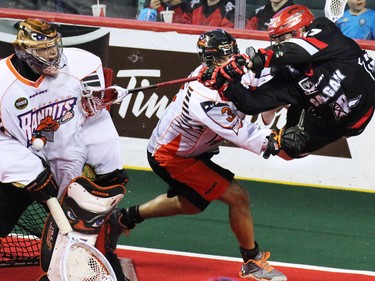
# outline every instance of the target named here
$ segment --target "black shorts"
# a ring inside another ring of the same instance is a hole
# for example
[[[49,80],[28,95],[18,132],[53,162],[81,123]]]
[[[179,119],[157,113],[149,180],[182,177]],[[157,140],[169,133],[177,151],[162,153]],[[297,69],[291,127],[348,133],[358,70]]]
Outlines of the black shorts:
[[[6,237],[11,231],[16,224],[22,214],[33,201],[24,189],[16,187],[10,184],[0,183],[0,237]]]

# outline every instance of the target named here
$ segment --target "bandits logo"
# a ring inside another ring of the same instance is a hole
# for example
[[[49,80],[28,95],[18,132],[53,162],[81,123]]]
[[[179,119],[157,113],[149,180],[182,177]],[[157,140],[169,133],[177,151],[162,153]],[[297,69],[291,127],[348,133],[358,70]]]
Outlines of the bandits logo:
[[[25,131],[28,142],[28,146],[30,146],[35,138],[41,138],[45,145],[47,141],[52,142],[54,141],[54,132],[58,130],[61,124],[63,124],[69,121],[74,117],[74,113],[73,109],[76,104],[77,100],[76,98],[70,98],[61,101],[49,104],[36,110],[32,110],[23,114],[18,116],[19,120],[20,127]]]

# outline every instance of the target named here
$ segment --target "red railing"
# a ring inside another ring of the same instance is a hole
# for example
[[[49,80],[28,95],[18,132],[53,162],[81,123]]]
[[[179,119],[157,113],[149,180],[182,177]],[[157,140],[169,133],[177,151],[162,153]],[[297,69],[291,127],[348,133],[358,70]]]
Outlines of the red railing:
[[[85,15],[68,14],[16,9],[0,8],[0,18],[24,19],[28,17],[40,17],[52,22],[90,26],[111,27],[118,28],[131,29],[148,30],[162,32],[174,31],[179,33],[192,34],[200,34],[205,31],[212,29],[212,26],[203,26],[180,24],[172,24],[161,22],[151,22],[117,18],[103,17],[98,18],[93,16]],[[244,39],[264,40],[265,41],[269,40],[266,31],[260,31],[248,30],[230,29],[226,28],[234,37]],[[363,40],[356,40],[362,48],[370,50],[375,50],[375,41]]]

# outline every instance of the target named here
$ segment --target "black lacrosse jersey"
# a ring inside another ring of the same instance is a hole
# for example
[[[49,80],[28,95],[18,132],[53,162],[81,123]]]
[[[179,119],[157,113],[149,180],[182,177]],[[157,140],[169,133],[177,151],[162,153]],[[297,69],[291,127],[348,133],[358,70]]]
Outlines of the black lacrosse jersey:
[[[278,45],[273,45],[262,50],[268,55],[265,66],[270,66],[274,77],[268,82],[262,85],[255,90],[246,90],[238,84],[231,85],[228,90],[233,91],[230,98],[243,113],[250,114],[256,114],[283,105],[289,104],[305,108],[323,119],[329,127],[338,128],[352,128],[358,130],[367,124],[372,116],[375,99],[375,78],[374,68],[375,64],[371,57],[353,40],[343,35],[333,22],[325,18],[316,18],[309,27],[305,37],[295,37]]]

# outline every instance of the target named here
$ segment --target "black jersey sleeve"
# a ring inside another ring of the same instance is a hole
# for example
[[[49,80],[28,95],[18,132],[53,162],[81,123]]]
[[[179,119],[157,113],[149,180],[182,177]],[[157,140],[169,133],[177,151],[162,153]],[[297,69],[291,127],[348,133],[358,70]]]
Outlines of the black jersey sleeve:
[[[300,101],[300,95],[297,88],[292,84],[285,80],[284,81],[277,76],[266,83],[254,89],[244,87],[240,82],[234,82],[230,84],[226,91],[229,94],[228,99],[232,101],[239,110],[244,113],[249,115],[253,115],[282,106],[290,104],[298,104]]]

